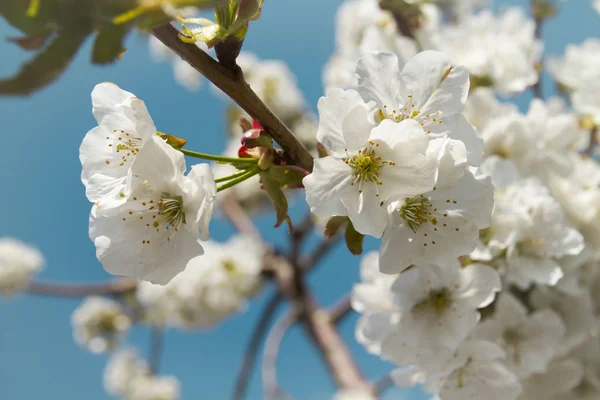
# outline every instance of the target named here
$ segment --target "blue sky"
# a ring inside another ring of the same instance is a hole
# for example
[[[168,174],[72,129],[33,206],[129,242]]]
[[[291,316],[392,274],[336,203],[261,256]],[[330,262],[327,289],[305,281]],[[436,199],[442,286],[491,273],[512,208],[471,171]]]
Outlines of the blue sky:
[[[87,235],[88,204],[79,177],[78,147],[84,135],[95,123],[91,113],[90,93],[96,82],[111,81],[132,92],[145,101],[158,129],[187,137],[190,149],[219,153],[224,147],[224,100],[213,95],[206,85],[199,93],[189,93],[174,83],[170,64],[156,64],[149,58],[145,37],[135,34],[127,40],[128,51],[120,63],[107,67],[89,66],[90,45],[89,41],[63,77],[52,86],[28,98],[0,98],[0,120],[5,141],[0,150],[0,181],[4,194],[1,199],[2,221],[0,236],[13,236],[39,247],[47,259],[47,267],[40,278],[64,281],[104,280],[109,278],[95,258],[93,246]],[[103,356],[92,355],[78,348],[71,337],[70,314],[80,301],[22,295],[14,299],[0,301],[0,399],[23,400],[109,399],[102,387]],[[264,59],[282,59],[290,65],[311,107],[316,110],[316,102],[322,93],[321,69],[334,48],[333,19],[340,0],[266,1],[262,18],[252,25],[244,47]],[[270,289],[252,303],[245,314],[231,318],[208,332],[168,332],[162,372],[178,376],[182,383],[183,399],[227,399],[241,354],[252,326]],[[298,399],[328,399],[333,392],[333,386],[311,345],[297,328],[286,339],[282,349],[279,374],[281,384]],[[548,53],[559,54],[567,43],[578,43],[588,36],[598,36],[599,17],[589,7],[586,0],[570,0],[558,18],[548,23],[545,32]],[[321,305],[330,305],[358,280],[358,260],[340,247],[333,252],[310,279]],[[378,378],[392,367],[367,354],[353,339],[354,317],[342,323],[342,333],[368,379]],[[0,76],[11,75],[28,56],[9,43],[1,42]],[[272,228],[273,216],[264,216],[256,220],[269,239],[282,243],[282,233]],[[145,352],[148,346],[148,332],[140,328],[133,331],[127,341]],[[225,222],[217,220],[211,225],[214,238],[225,240],[234,230]],[[385,398],[420,400],[425,397],[417,391],[398,390],[389,391]],[[262,399],[259,374],[255,374],[248,399]],[[0,20],[0,38],[19,34]],[[300,218],[304,209],[298,204],[292,216]],[[499,6],[527,3],[523,1],[503,1]],[[525,106],[529,95],[518,100],[521,107]],[[376,241],[367,241],[368,248],[376,248]]]

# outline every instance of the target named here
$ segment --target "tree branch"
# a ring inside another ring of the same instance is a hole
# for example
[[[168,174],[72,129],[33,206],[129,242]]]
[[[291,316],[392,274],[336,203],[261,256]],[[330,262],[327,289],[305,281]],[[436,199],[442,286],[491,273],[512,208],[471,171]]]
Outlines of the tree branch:
[[[234,194],[225,192],[220,203],[221,210],[230,222],[231,222],[238,232],[256,239],[262,241],[260,233],[249,216],[242,208]]]
[[[263,358],[262,371],[263,388],[265,397],[270,400],[278,400],[284,392],[280,388],[277,382],[277,362],[281,345],[284,338],[289,329],[294,325],[298,318],[298,313],[294,310],[289,312],[279,319],[268,334],[265,344],[265,349]]]
[[[273,138],[284,150],[287,157],[296,165],[308,171],[312,171],[313,159],[308,151],[285,125],[258,97],[245,81],[240,68],[233,69],[223,66],[195,45],[182,42],[179,38],[179,31],[169,23],[152,29],[153,35],[191,65],[232,99],[253,118],[258,121]]]
[[[138,282],[136,279],[122,278],[106,282],[96,283],[61,283],[46,281],[32,281],[29,285],[26,290],[30,294],[64,297],[82,297],[95,295],[99,296],[108,295],[121,295],[133,291],[137,288]]]
[[[392,377],[391,374],[387,374],[376,381],[372,383],[372,392],[376,395],[380,395],[392,386],[394,385],[394,382]]]
[[[535,26],[534,37],[539,40],[541,39],[543,22],[544,22],[544,18],[540,14],[536,0],[531,0],[530,5],[531,9],[531,13],[533,17],[535,22]],[[535,98],[543,99],[543,90],[542,86],[543,76],[542,66],[541,62],[534,67],[538,70],[538,79],[536,83],[531,87]]]
[[[331,320],[334,324],[338,324],[342,322],[345,318],[349,316],[353,310],[351,306],[351,295],[352,294],[348,293],[337,301],[333,306],[329,308],[328,312]]]
[[[241,365],[237,375],[232,396],[232,400],[239,400],[243,399],[247,391],[252,374],[255,361],[261,344],[264,337],[268,334],[271,321],[274,318],[277,307],[281,304],[283,297],[280,292],[278,292],[270,298],[257,321],[249,341],[246,347]]]

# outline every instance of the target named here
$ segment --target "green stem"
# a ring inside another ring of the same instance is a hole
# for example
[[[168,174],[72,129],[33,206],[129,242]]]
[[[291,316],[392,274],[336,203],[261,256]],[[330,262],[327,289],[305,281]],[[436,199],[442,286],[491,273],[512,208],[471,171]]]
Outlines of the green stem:
[[[249,158],[238,158],[221,156],[203,153],[188,150],[184,149],[179,149],[184,155],[192,157],[206,160],[210,160],[224,163],[235,164],[257,164],[259,159]]]
[[[235,173],[234,174],[215,179],[215,183],[225,182],[239,177],[242,176],[248,172],[248,170],[246,169],[239,172]]]
[[[229,180],[228,182],[222,185],[217,188],[217,192],[219,192],[234,186],[239,183],[240,183],[261,172],[261,168],[253,168],[255,169],[248,170],[238,177],[234,179]]]

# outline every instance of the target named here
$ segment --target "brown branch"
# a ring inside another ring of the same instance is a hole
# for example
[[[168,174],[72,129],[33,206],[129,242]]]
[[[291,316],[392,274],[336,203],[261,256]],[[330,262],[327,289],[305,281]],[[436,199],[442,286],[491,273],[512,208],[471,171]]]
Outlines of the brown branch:
[[[589,156],[591,156],[594,152],[597,146],[599,141],[598,136],[598,127],[594,127],[590,130],[589,141],[588,145],[584,151],[584,155]]]
[[[347,294],[339,299],[333,306],[329,308],[328,312],[331,320],[334,324],[338,324],[342,322],[345,318],[349,316],[353,310],[351,306],[351,294]]]
[[[239,67],[234,69],[223,66],[193,44],[185,43],[179,39],[179,31],[169,23],[152,29],[153,35],[186,61],[231,98],[254,119],[258,121],[273,138],[281,146],[292,163],[308,171],[312,171],[313,159],[309,152],[285,125],[258,97],[246,82]]]
[[[225,192],[221,200],[220,206],[223,213],[234,226],[238,232],[249,236],[261,241],[261,235],[251,219],[241,206],[238,201],[233,192]]]
[[[315,249],[306,259],[302,260],[300,264],[303,271],[309,271],[322,260],[322,259],[337,244],[342,236],[341,232],[330,238],[323,239]]]
[[[541,40],[542,32],[542,28],[544,19],[538,9],[537,0],[531,0],[530,5],[531,9],[531,13],[534,19],[535,25],[534,37],[539,40]],[[543,76],[542,65],[541,61],[538,65],[534,66],[538,71],[538,80],[531,88],[533,92],[535,98],[543,99],[543,90],[542,86],[543,82]]]
[[[376,395],[380,395],[395,384],[394,383],[392,376],[388,374],[375,381],[372,385],[372,392]]]
[[[107,295],[121,295],[133,291],[137,288],[138,282],[136,279],[122,278],[106,282],[96,283],[61,283],[46,281],[34,281],[30,283],[26,290],[29,294],[53,296],[64,297],[82,297],[96,295],[100,296]]]
[[[252,374],[257,354],[264,337],[267,335],[272,318],[274,318],[277,307],[281,304],[283,297],[280,292],[278,292],[270,298],[257,321],[252,333],[251,337],[246,347],[241,365],[237,375],[233,393],[231,397],[234,400],[239,400],[243,399],[247,391]]]

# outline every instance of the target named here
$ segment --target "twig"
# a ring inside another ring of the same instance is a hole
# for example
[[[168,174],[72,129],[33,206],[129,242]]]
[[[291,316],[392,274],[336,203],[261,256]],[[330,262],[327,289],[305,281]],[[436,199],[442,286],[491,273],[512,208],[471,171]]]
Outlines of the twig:
[[[220,204],[222,211],[227,218],[235,227],[240,233],[250,236],[261,241],[261,235],[251,219],[241,206],[233,193],[225,193]]]
[[[154,326],[150,328],[150,338],[149,361],[150,369],[153,375],[159,373],[162,356],[164,348],[164,328],[162,327]]]
[[[531,5],[531,13],[534,19],[535,25],[534,37],[538,40],[541,40],[543,21],[544,23],[544,18],[539,14],[538,9],[537,0],[531,0],[530,7]],[[538,71],[538,79],[536,83],[531,87],[535,98],[543,99],[543,90],[542,86],[543,82],[543,74],[541,61],[538,66],[534,66],[539,69]]]
[[[274,318],[277,307],[281,304],[283,297],[280,292],[278,292],[270,298],[257,321],[249,341],[246,347],[241,365],[237,375],[233,393],[231,397],[234,400],[239,400],[243,399],[247,391],[248,385],[251,378],[257,354],[264,337],[267,335],[272,318]]]
[[[46,281],[34,281],[30,283],[26,290],[29,294],[53,296],[64,297],[82,297],[96,295],[100,296],[105,295],[121,295],[133,291],[137,288],[138,281],[133,279],[123,278],[106,282],[96,283],[62,283]]]
[[[338,324],[342,322],[346,317],[350,315],[352,311],[351,302],[351,294],[347,294],[339,299],[333,306],[329,308],[328,312],[330,319],[334,324]]]
[[[318,264],[327,253],[337,244],[341,237],[341,233],[329,238],[323,239],[315,249],[306,259],[302,260],[300,264],[303,271],[307,271],[311,269]]]
[[[372,385],[372,392],[376,395],[380,395],[395,384],[394,383],[392,376],[388,374],[375,381]]]
[[[314,225],[312,218],[312,215],[309,211],[300,224],[294,230],[291,235],[290,254],[289,258],[292,264],[297,263],[301,247],[303,242],[306,237],[310,232]]]
[[[594,127],[590,130],[589,141],[588,145],[584,152],[584,155],[589,156],[591,156],[594,152],[598,144],[598,127]]]
[[[277,382],[277,361],[282,342],[286,334],[298,319],[298,313],[295,311],[290,311],[277,321],[269,333],[265,342],[265,349],[263,358],[262,371],[263,388],[265,397],[270,400],[277,400],[281,397],[283,392]]]
[[[285,125],[258,97],[245,81],[240,68],[228,68],[220,64],[203,51],[193,44],[185,43],[179,39],[179,31],[169,23],[153,29],[152,34],[191,65],[232,99],[253,118],[258,121],[273,138],[284,150],[287,157],[296,165],[310,172],[313,166],[313,159],[309,152]]]

